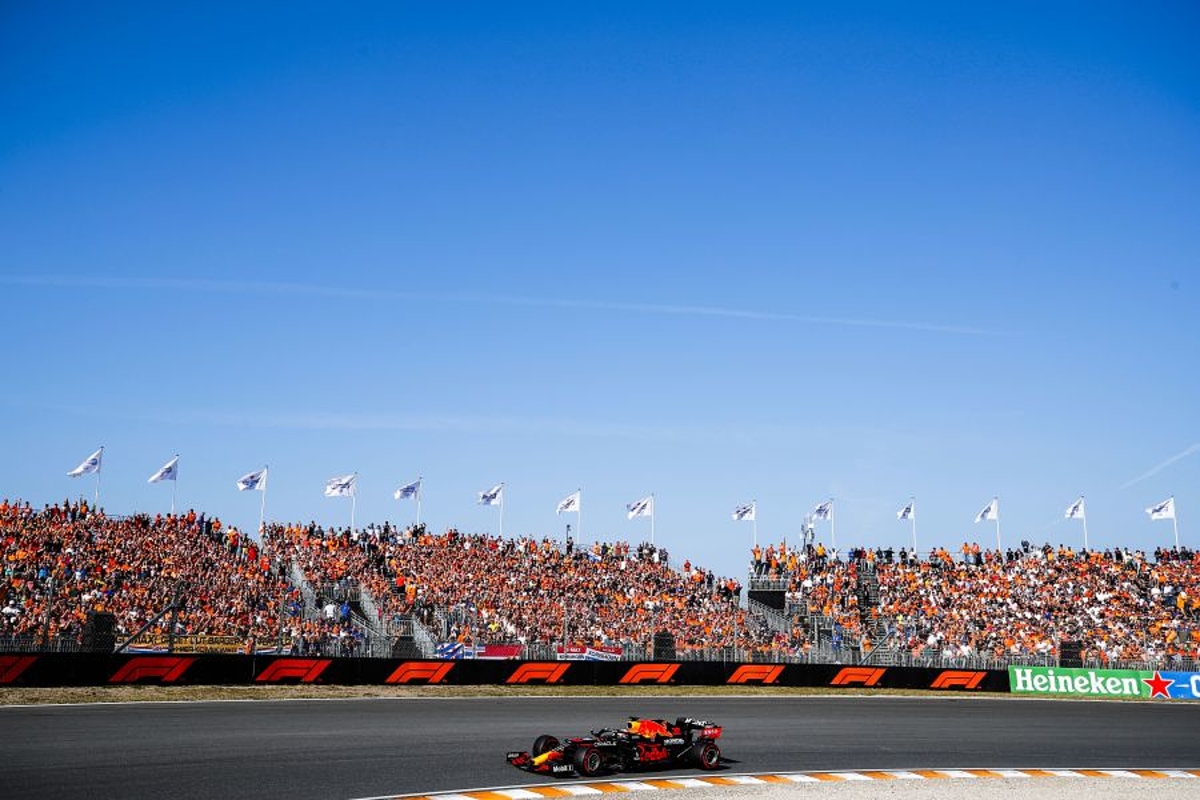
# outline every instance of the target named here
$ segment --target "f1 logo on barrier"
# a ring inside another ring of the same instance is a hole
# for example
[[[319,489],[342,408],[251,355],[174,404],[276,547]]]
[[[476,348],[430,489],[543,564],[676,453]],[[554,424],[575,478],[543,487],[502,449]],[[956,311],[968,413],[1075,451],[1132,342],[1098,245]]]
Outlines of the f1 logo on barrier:
[[[570,663],[544,662],[534,662],[521,665],[509,677],[505,682],[509,684],[524,684],[532,682],[542,682],[548,684],[557,684],[569,667]]]
[[[15,681],[33,662],[37,660],[37,656],[10,656],[0,656],[0,684],[9,684]]]
[[[431,663],[423,662],[406,662],[399,667],[385,680],[385,684],[405,684],[415,681],[423,681],[427,684],[439,684],[453,666],[454,662]]]
[[[726,684],[743,684],[755,681],[765,684],[774,684],[783,670],[783,666],[755,665],[741,665],[728,679]]]
[[[276,682],[289,679],[298,679],[300,683],[313,683],[331,663],[331,659],[309,659],[277,658],[264,670],[256,678],[256,682]]]
[[[939,674],[937,678],[930,685],[930,689],[948,689],[953,688],[976,689],[988,673],[981,671],[971,671],[945,670]]]
[[[619,684],[638,684],[648,680],[660,684],[669,683],[678,669],[680,664],[639,664],[630,668],[620,680]]]
[[[195,661],[195,657],[148,656],[146,657],[136,657],[127,662],[109,679],[109,683],[134,683],[151,678],[156,679],[161,683],[173,683],[179,679]]]
[[[886,668],[847,667],[840,670],[831,682],[831,686],[861,685],[867,687],[875,686],[886,673]]]

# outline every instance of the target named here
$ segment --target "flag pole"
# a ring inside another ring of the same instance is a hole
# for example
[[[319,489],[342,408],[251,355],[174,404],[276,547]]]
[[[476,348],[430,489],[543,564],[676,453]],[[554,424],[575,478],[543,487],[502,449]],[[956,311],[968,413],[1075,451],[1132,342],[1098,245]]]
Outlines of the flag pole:
[[[910,505],[911,511],[910,518],[912,529],[913,552],[915,558],[917,551],[916,522],[915,507],[915,496],[910,497]]]
[[[260,515],[259,536],[261,541],[264,532],[265,524],[265,502],[269,472],[268,465],[264,465],[263,476],[263,485],[262,496],[260,506]]]
[[[99,504],[100,478],[100,474],[102,470],[103,458],[103,453],[101,453],[101,461],[96,470],[96,480],[94,498],[94,504],[97,508],[93,510],[98,510]],[[100,451],[103,451],[103,446]]]
[[[421,496],[423,489],[423,476],[419,476],[416,496],[417,502],[417,515],[416,524],[419,528],[421,517]]]
[[[355,522],[356,503],[357,489],[357,484],[355,480],[351,488],[352,507],[351,516],[350,530],[352,537],[354,532]],[[357,474],[356,472],[354,477],[356,478]]]
[[[1089,550],[1088,532],[1087,525],[1086,511],[1086,507],[1084,507],[1083,525],[1084,537],[1084,550],[1085,552]],[[1081,499],[1084,499],[1082,495],[1081,494]]]
[[[753,517],[752,522],[753,540],[754,546],[757,546],[757,515],[756,500],[752,500],[752,509]]]
[[[1179,545],[1179,541],[1177,519],[1177,512],[1173,503],[1174,497],[1172,494],[1171,498],[1172,504],[1172,516],[1175,544],[1175,548],[1178,549]]]
[[[998,505],[998,497],[994,497],[994,501],[996,504],[996,525],[997,547],[999,553],[1002,549],[1001,545],[1000,524],[1000,515]]]
[[[579,539],[581,546],[583,542],[582,535],[581,512],[582,505],[581,498],[581,487],[577,489],[577,525],[576,538]]]
[[[835,517],[834,498],[830,497],[830,514],[832,547],[835,549],[837,548]]]
[[[504,483],[501,484],[500,505],[500,513],[499,534],[500,538],[503,538],[503,530],[504,508],[505,503],[504,494]]]
[[[655,545],[655,533],[654,535],[655,528],[656,506],[655,496],[652,492],[651,496],[651,545]]]

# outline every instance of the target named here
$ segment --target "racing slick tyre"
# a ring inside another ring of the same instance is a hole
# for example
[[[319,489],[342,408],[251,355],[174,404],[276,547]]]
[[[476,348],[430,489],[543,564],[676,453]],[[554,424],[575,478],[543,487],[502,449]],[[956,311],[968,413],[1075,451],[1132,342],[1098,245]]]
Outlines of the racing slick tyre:
[[[531,756],[536,757],[556,748],[560,743],[558,739],[550,735],[541,735],[536,738],[531,749]]]
[[[602,767],[603,761],[602,757],[599,751],[590,746],[578,748],[574,755],[574,766],[579,774],[586,777],[590,777],[598,774]]]
[[[695,752],[695,761],[698,767],[704,770],[714,770],[718,768],[721,758],[720,748],[713,742],[709,741],[701,745]]]

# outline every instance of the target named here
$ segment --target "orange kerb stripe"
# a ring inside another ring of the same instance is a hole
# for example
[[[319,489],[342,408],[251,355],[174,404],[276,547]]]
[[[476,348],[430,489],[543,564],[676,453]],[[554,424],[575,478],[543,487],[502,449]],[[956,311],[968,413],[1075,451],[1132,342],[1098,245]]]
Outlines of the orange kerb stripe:
[[[1040,777],[1044,778],[1049,777],[1058,777],[1047,771],[1038,769],[1019,770],[1025,774],[1032,777]]]
[[[666,779],[655,779],[643,781],[645,783],[659,789],[681,789],[685,787],[683,785]]]
[[[811,773],[810,776],[820,781],[831,782],[840,782],[844,780],[841,776],[829,773]]]
[[[719,777],[703,777],[699,779],[713,785],[731,786],[740,784],[737,782],[728,778],[717,776]]]
[[[1145,778],[1159,778],[1164,779],[1168,777],[1163,773],[1153,770],[1139,769],[1131,770],[1133,773]]]
[[[982,778],[1002,778],[1003,776],[997,772],[991,770],[981,769],[973,769],[971,770],[967,770],[968,773]]]
[[[475,800],[510,800],[509,796],[495,792],[485,791],[467,793],[467,795]]]
[[[1200,777],[1200,770],[1184,770],[1189,774],[1191,774],[1197,777]]]
[[[615,793],[628,792],[632,790],[618,784],[608,783],[596,783],[594,784],[587,784],[591,787],[605,793]]]
[[[538,787],[528,787],[529,790],[544,797],[560,797],[569,796],[570,793],[562,789],[551,786],[540,786]]]
[[[863,771],[863,772],[858,773],[877,780],[896,780],[897,776],[881,771]]]
[[[949,777],[935,770],[912,770],[913,773],[929,779],[947,779]]]
[[[780,775],[760,775],[756,777],[765,782],[769,783],[794,785],[794,782]]]

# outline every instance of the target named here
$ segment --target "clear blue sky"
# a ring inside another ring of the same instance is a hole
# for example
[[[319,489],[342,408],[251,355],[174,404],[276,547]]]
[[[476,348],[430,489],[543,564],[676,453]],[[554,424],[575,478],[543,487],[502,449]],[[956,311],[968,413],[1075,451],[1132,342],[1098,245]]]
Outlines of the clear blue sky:
[[[424,516],[433,526],[496,531],[498,511],[473,505],[476,492],[506,481],[505,534],[562,535],[555,503],[582,486],[584,538],[643,540],[649,523],[624,519],[624,504],[655,492],[658,543],[720,573],[742,576],[752,528],[729,519],[735,504],[758,499],[760,541],[796,540],[804,513],[833,495],[840,543],[905,545],[910,532],[894,513],[915,494],[921,546],[993,540],[994,528],[971,520],[997,494],[1005,539],[1081,543],[1081,525],[1061,519],[1071,500],[1086,494],[1092,544],[1148,547],[1171,541],[1171,523],[1148,521],[1144,508],[1174,493],[1184,543],[1200,543],[1200,14],[1193,3],[820,4],[599,3],[532,4],[5,4],[0,13],[0,323],[5,349],[0,494],[45,503],[93,491],[64,473],[104,444],[103,503],[114,513],[167,511],[172,487],[145,479],[179,452],[179,502],[253,528],[259,496],[233,490],[238,475],[270,463],[269,518],[347,524],[350,503],[321,495],[326,478],[360,472],[359,521],[409,521],[416,509],[391,497],[399,483],[425,476]]]

